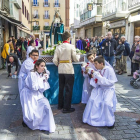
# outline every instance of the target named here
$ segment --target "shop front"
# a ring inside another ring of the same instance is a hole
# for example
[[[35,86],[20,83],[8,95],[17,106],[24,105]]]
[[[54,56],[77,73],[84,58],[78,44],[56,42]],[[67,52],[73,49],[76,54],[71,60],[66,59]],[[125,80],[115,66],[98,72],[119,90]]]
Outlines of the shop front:
[[[109,31],[111,31],[113,35],[114,36],[117,32],[121,38],[122,35],[123,36],[125,36],[126,32],[126,21],[124,20],[119,21],[110,23],[110,26]]]

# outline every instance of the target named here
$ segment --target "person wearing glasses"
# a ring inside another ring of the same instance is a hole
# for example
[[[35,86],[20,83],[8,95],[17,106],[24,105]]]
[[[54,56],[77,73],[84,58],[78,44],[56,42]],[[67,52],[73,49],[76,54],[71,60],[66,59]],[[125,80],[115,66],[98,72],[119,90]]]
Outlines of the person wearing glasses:
[[[21,92],[24,87],[25,83],[25,80],[29,72],[33,69],[34,69],[34,65],[35,63],[39,58],[39,54],[38,50],[35,50],[35,49],[31,51],[29,55],[30,57],[24,61],[21,67],[18,79],[18,83],[19,93]]]

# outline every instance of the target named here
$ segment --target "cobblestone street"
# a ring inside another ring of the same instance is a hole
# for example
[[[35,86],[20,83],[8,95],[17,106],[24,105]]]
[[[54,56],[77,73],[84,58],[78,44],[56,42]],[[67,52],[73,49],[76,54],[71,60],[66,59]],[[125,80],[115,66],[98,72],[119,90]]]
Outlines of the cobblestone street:
[[[140,91],[132,88],[129,84],[130,78],[126,74],[122,76],[118,76],[118,83],[116,83],[116,92],[118,100],[117,109],[115,114],[116,118],[115,128],[111,130],[107,128],[101,127],[93,127],[86,124],[82,123],[82,115],[85,105],[80,104],[76,105],[72,105],[77,109],[74,113],[68,114],[64,114],[57,110],[57,106],[53,104],[52,108],[57,128],[55,133],[51,134],[37,130],[33,131],[27,128],[22,127],[21,122],[22,124],[22,112],[19,97],[17,85],[17,79],[7,79],[6,71],[0,71],[0,128],[0,140],[53,140],[57,139],[64,140],[115,140],[140,140],[140,125],[138,125],[134,122],[140,117]]]

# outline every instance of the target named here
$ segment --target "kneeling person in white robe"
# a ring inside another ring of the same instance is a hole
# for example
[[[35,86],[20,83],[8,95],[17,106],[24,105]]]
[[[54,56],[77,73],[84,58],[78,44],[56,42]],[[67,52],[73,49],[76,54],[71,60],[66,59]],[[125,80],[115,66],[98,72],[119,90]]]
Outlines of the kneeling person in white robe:
[[[114,113],[116,109],[117,97],[116,99],[115,88],[114,84],[118,81],[117,80],[114,70],[110,67],[109,66],[105,66],[105,62],[103,57],[98,57],[94,59],[94,64],[97,70],[97,71],[92,70],[93,74],[93,78],[91,78],[90,83],[94,88],[91,93],[91,95],[89,99],[86,107],[83,114],[83,122],[93,126],[106,126],[109,128],[113,128],[115,123],[115,118]]]
[[[32,50],[30,54],[30,57],[25,60],[22,65],[20,71],[18,78],[18,82],[19,94],[24,87],[25,85],[25,80],[29,72],[34,69],[34,65],[36,61],[37,61],[39,57],[39,53],[38,50]]]
[[[87,58],[89,62],[84,66],[82,66],[82,70],[84,79],[83,88],[82,95],[82,99],[81,103],[86,104],[87,104],[88,101],[91,94],[91,92],[93,88],[92,84],[91,86],[90,83],[90,79],[88,75],[88,72],[86,70],[87,68],[91,68],[95,71],[97,71],[97,70],[94,65],[94,60],[96,56],[95,54],[89,53],[87,56]],[[105,62],[105,66],[108,66],[112,68],[112,67],[106,60]]]
[[[44,71],[45,69],[45,64],[44,60],[40,59],[35,63],[34,72],[29,73],[25,81],[25,86],[21,92],[20,95],[20,99],[22,107],[23,117],[23,126],[25,126],[27,125],[30,129],[35,130],[37,129],[42,130],[49,131],[50,133],[55,131],[56,128],[52,111],[49,103],[47,99],[47,98],[44,97],[43,92],[48,89],[50,88],[49,84],[47,81],[48,77],[49,79],[49,74],[48,74]]]

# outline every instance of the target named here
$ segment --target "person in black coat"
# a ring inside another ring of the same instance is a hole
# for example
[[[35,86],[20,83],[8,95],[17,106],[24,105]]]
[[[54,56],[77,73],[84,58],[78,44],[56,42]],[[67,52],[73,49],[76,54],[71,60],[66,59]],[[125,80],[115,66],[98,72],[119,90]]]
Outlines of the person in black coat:
[[[112,67],[113,67],[114,57],[114,53],[116,49],[117,45],[116,41],[112,38],[112,32],[108,32],[107,36],[108,36],[106,40],[104,42],[103,40],[102,47],[103,55],[106,61],[109,62]]]
[[[9,54],[11,55],[7,56],[6,62],[7,62],[8,73],[8,77],[11,76],[12,76],[11,69],[13,66],[16,66],[15,70],[14,75],[18,75],[19,70],[20,68],[20,64],[18,58],[16,54]]]

